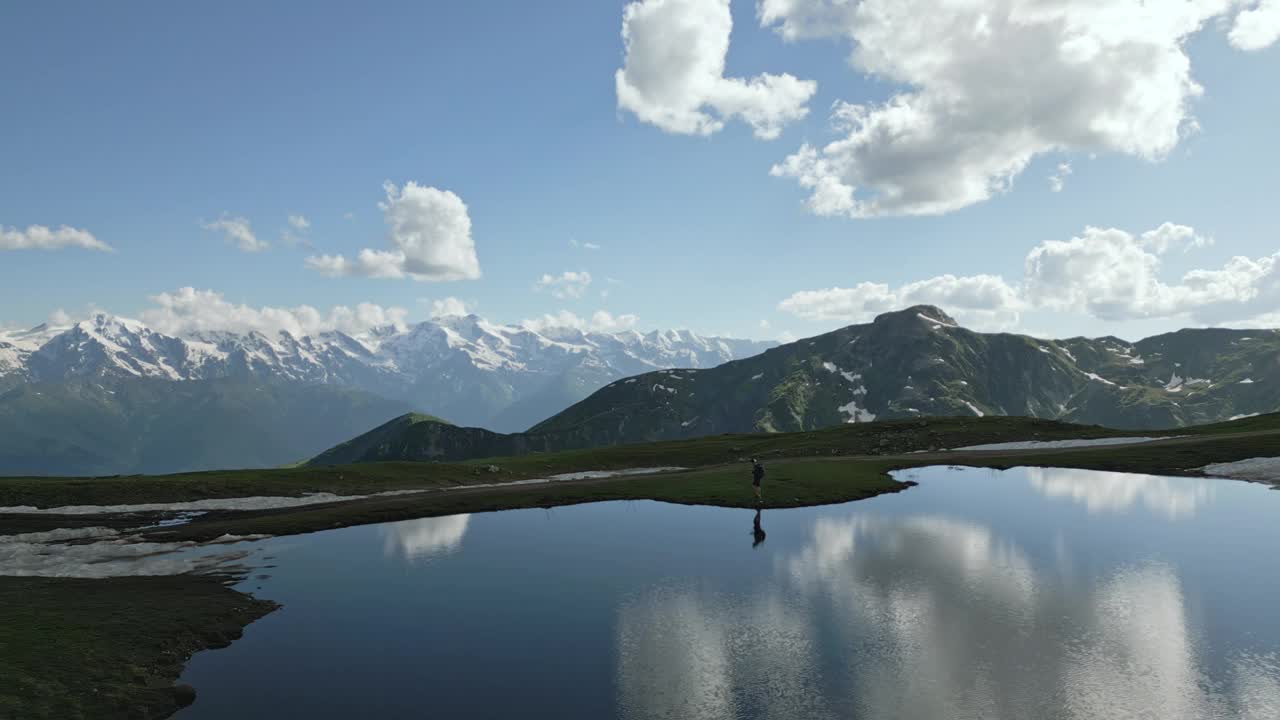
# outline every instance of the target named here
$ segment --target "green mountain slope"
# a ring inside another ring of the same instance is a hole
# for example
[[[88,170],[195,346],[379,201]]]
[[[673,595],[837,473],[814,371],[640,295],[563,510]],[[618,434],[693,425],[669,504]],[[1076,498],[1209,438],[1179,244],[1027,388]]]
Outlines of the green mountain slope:
[[[699,437],[726,433],[799,432],[847,424],[930,417],[1020,416],[1131,430],[1153,430],[1224,421],[1280,409],[1280,334],[1274,331],[1186,330],[1130,344],[1115,338],[1052,341],[1014,334],[984,334],[962,328],[938,308],[922,306],[883,315],[873,321],[771,349],[760,355],[706,370],[664,370],[616,381],[523,434],[509,435],[401,418],[315,458],[314,465],[393,460],[458,460]]]
[[[580,403],[531,429],[532,434],[552,434],[593,445],[685,438],[718,433],[803,431],[842,423],[924,416],[969,415],[1018,415],[1132,429],[1156,429],[1219,421],[1280,409],[1280,334],[1274,331],[1186,330],[1130,344],[1115,338],[1051,341],[1013,334],[984,334],[962,328],[938,308],[922,306],[883,315],[873,321],[771,349],[761,355],[707,370],[662,371],[614,382]]]
[[[403,404],[364,393],[325,386],[286,383],[266,384],[227,380],[174,383],[157,380],[133,379],[21,385],[0,393],[0,475],[88,475],[173,472],[230,467],[271,467],[305,458],[373,424],[409,409]]]

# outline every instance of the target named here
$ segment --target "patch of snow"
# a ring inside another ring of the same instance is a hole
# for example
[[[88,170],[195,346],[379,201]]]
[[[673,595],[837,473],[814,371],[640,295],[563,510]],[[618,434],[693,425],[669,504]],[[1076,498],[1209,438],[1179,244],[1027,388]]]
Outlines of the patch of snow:
[[[856,398],[845,405],[839,407],[838,410],[847,415],[846,423],[870,422],[875,420],[876,415],[863,408],[859,407]],[[865,388],[862,388],[863,394],[865,394]]]
[[[1235,462],[1210,464],[1196,470],[1210,476],[1273,483],[1280,483],[1280,457],[1257,457]]]
[[[0,513],[66,515],[87,515],[153,512],[179,512],[242,511],[291,508],[317,504],[356,500],[374,497],[390,496],[423,492],[418,489],[391,491],[366,495],[338,495],[326,492],[306,494],[300,497],[268,496],[217,498],[183,502],[110,505],[82,505],[41,508],[30,506],[16,506],[0,507]]]
[[[941,327],[956,329],[960,327],[954,324],[948,323],[932,318],[921,313],[917,313],[917,316],[921,319],[933,324],[933,329],[938,329]]]
[[[1052,354],[1052,351],[1044,347],[1038,346],[1037,345],[1037,350],[1045,354]]]
[[[963,386],[967,386],[970,384],[966,381],[962,380],[958,382],[960,383],[959,384]]]
[[[980,417],[984,417],[984,413],[979,409],[975,405],[968,401],[962,401],[976,416]]]
[[[833,373],[837,373],[837,367],[834,363],[828,362],[823,362],[822,367],[829,372]]]
[[[1077,362],[1076,358],[1067,348],[1063,347],[1059,349],[1073,362]]]
[[[751,377],[752,382],[753,381],[761,379],[764,375],[764,373],[760,373]]]
[[[625,379],[624,384],[628,384],[632,383],[637,382],[637,378],[630,378],[626,380]]]
[[[1260,416],[1260,413],[1256,413],[1244,414],[1240,414],[1230,417],[1228,421],[1232,421],[1250,418]]]
[[[242,536],[223,536],[209,543],[181,542],[161,543],[141,541],[108,528],[84,528],[20,534],[0,537],[0,576],[23,576],[100,578],[122,576],[156,576],[208,571],[222,568],[250,556],[248,550],[223,552],[218,546],[240,542],[264,539],[264,535]]]
[[[1253,384],[1255,381],[1250,378],[1246,378],[1242,380],[1237,384]]]
[[[681,423],[681,427],[687,427],[696,422],[699,418],[695,417],[694,419],[686,420]]]
[[[1049,441],[1029,441],[983,444],[954,448],[950,451],[989,451],[1040,449],[1058,449],[1084,447],[1121,445],[1151,442],[1170,438],[1139,437],[1117,438],[1085,439]]]
[[[1116,383],[1101,377],[1095,373],[1083,373],[1092,380],[1116,387]]]
[[[1175,372],[1171,376],[1169,382],[1165,384],[1165,389],[1172,392],[1176,392],[1179,391],[1184,383],[1184,379]]]
[[[654,384],[652,390],[655,393],[659,391],[664,391],[668,393],[675,394],[678,392],[676,389],[672,388],[659,384]]]

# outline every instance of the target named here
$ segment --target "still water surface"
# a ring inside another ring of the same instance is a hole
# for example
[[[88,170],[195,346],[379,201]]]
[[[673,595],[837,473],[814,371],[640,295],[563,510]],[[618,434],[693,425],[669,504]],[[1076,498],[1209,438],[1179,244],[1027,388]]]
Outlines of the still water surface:
[[[270,540],[255,557],[261,568],[241,588],[285,604],[229,648],[197,654],[182,679],[198,688],[198,700],[180,718],[514,717],[659,718],[1280,718],[1280,625],[1274,613],[1280,592],[1280,492],[1235,481],[1153,477],[1070,470],[1017,469],[1005,472],[932,468],[903,474],[922,483],[906,492],[838,506],[762,512],[758,529],[752,511],[627,502],[425,519]]]

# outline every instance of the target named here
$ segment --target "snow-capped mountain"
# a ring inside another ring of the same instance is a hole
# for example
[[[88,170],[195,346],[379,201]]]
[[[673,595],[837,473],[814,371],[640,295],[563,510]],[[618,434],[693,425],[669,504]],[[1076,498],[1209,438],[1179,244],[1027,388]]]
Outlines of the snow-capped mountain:
[[[26,331],[0,332],[0,378],[43,383],[98,378],[151,378],[178,382],[227,378],[318,383],[362,390],[411,404],[460,424],[484,426],[503,431],[520,430],[567,407],[617,378],[664,368],[706,368],[761,352],[775,343],[701,336],[688,331],[600,333],[568,328],[534,330],[521,326],[496,325],[474,315],[441,318],[405,327],[381,327],[357,337],[338,332],[299,337],[283,332],[271,337],[261,333],[205,332],[179,337],[158,332],[137,321],[102,314],[67,327],[39,326]]]

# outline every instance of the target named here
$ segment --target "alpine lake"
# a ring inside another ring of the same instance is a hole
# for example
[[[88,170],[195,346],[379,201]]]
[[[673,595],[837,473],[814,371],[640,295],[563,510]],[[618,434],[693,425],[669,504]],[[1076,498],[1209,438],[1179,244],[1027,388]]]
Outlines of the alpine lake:
[[[251,542],[241,590],[282,604],[229,647],[195,654],[181,680],[197,688],[198,698],[179,718],[517,717],[598,718],[1280,718],[1280,625],[1274,614],[1280,592],[1280,492],[1239,481],[1032,468],[1006,470],[931,467],[895,474],[920,483],[910,490],[846,504],[761,512],[636,501],[429,518]]]

